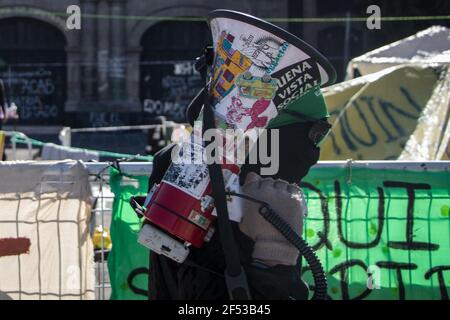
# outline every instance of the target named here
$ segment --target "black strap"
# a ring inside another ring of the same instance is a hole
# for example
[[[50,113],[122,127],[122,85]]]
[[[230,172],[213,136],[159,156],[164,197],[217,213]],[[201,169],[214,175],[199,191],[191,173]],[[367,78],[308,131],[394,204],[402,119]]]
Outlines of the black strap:
[[[240,261],[238,248],[235,241],[228,213],[224,181],[220,164],[211,162],[208,166],[212,189],[212,195],[217,213],[217,217],[219,230],[220,239],[225,259],[226,268],[225,273],[225,279],[230,299],[249,300],[251,298],[246,275],[244,270],[241,265]],[[203,111],[203,134],[206,130],[215,128],[214,114],[210,102],[210,95],[206,93]],[[205,92],[208,92],[208,84],[206,84]],[[212,52],[206,52],[205,55],[212,54]],[[210,140],[207,144],[211,143]]]
[[[159,266],[164,278],[164,280],[166,283],[166,287],[169,292],[171,298],[169,299],[173,300],[176,300],[180,298],[177,283],[175,277],[174,279],[174,274],[169,264],[169,259],[164,256],[160,256],[159,260],[160,266]]]
[[[217,216],[220,238],[226,263],[225,278],[229,293],[230,299],[248,300],[250,297],[246,275],[240,263],[238,250],[231,227],[227,207],[224,182],[220,164],[212,163],[208,166],[212,189],[212,196],[214,200]],[[208,102],[204,104],[203,121],[204,130],[214,128],[214,116]],[[209,100],[208,95],[205,100]]]

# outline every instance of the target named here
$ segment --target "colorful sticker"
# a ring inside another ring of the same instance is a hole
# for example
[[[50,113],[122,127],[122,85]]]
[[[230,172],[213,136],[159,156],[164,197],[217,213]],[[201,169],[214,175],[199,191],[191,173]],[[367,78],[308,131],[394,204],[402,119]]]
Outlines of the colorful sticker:
[[[166,172],[162,180],[167,183],[185,192],[198,199],[203,195],[208,185],[210,179],[209,178],[208,168],[206,164],[202,162],[203,152],[203,147],[199,145],[190,143],[185,143],[181,147],[177,156],[173,161]]]
[[[287,42],[280,41],[280,40],[272,36],[263,36],[257,37],[253,35],[243,35],[239,38],[242,42],[242,53],[251,59],[252,63],[256,67],[260,70],[265,72],[270,73],[275,69],[278,64],[280,60],[284,55],[289,45]]]
[[[233,49],[234,36],[231,34],[223,31],[220,36],[216,50],[215,62],[213,70],[212,83],[213,105],[217,104],[220,101],[234,88],[235,78],[243,72],[249,69],[252,63],[250,59],[237,50]]]
[[[279,110],[285,107],[290,103],[303,95],[310,90],[320,85],[320,73],[316,63],[311,59],[307,59],[289,66],[272,74],[272,77],[277,79],[277,90],[273,101]]]
[[[205,230],[207,230],[211,222],[211,221],[204,216],[202,215],[198,212],[194,210],[192,210],[188,217],[188,221],[189,220],[200,227],[201,228]]]
[[[266,126],[270,117],[262,115],[268,108],[271,102],[270,100],[260,99],[254,102],[250,107],[251,108],[246,107],[246,104],[242,103],[241,99],[237,97],[232,97],[231,104],[228,105],[227,110],[226,117],[226,121],[231,127],[238,128],[244,128],[245,131],[250,129],[257,128],[262,128]],[[244,119],[246,123],[243,127]]]
[[[261,77],[254,76],[248,71],[240,75],[239,76],[236,82],[239,89],[239,95],[243,97],[257,99],[262,99],[271,100],[274,98],[277,88],[277,81],[267,74]]]

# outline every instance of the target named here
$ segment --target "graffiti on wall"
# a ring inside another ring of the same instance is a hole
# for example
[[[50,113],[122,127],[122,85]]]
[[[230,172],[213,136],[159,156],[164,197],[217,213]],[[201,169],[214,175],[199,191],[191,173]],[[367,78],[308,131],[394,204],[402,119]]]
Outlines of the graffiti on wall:
[[[18,107],[18,111],[20,119],[20,123],[34,124],[39,123],[44,120],[48,124],[57,123],[61,117],[61,108],[65,101],[65,89],[64,82],[65,71],[58,67],[17,67],[10,70],[3,70],[0,74],[0,78],[3,79],[9,95],[8,100],[15,103]]]
[[[142,67],[143,73],[142,77],[141,96],[143,103],[143,112],[148,116],[154,117],[157,116],[165,116],[170,120],[184,122],[186,108],[189,103],[202,88],[204,85],[202,82],[200,74],[195,70],[193,61],[182,61],[180,62],[169,62],[161,64],[149,64]]]

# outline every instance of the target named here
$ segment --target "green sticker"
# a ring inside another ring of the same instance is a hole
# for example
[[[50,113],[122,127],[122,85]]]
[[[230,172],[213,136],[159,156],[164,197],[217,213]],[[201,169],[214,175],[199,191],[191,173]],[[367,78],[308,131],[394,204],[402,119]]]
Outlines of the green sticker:
[[[378,229],[376,225],[376,223],[375,225],[372,221],[370,224],[369,230],[369,234],[371,235],[375,235],[376,234]]]
[[[314,237],[315,233],[316,232],[312,229],[308,228],[306,231],[306,236],[310,238],[313,237]]]
[[[342,251],[340,248],[335,248],[332,252],[333,257],[337,258],[338,257],[341,255]]]
[[[445,217],[449,217],[449,213],[450,209],[448,205],[443,205],[441,208],[441,216]]]

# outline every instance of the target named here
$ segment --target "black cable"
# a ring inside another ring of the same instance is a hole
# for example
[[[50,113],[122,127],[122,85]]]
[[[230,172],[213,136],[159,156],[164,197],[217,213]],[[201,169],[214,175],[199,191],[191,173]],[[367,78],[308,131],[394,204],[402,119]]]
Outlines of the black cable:
[[[315,287],[314,294],[312,298],[314,300],[327,300],[327,290],[328,286],[325,272],[321,263],[311,246],[302,238],[272,209],[268,203],[253,198],[245,195],[233,192],[226,192],[227,195],[237,196],[245,199],[251,201],[261,204],[259,211],[260,214],[270,223],[290,242],[298,249],[300,253],[306,260],[311,270],[314,279]]]

